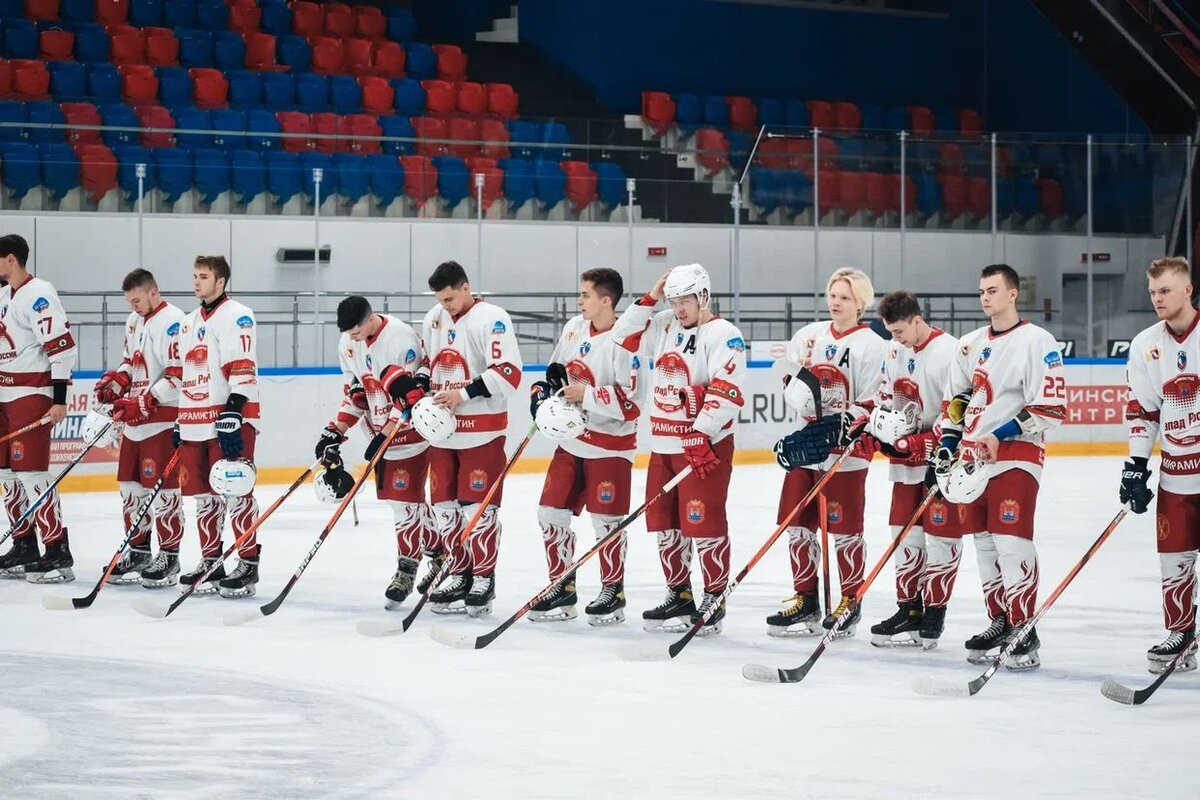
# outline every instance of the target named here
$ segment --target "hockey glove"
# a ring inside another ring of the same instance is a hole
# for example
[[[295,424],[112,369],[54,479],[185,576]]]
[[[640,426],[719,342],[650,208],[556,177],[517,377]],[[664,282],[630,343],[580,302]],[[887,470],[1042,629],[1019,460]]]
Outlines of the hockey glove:
[[[684,455],[696,476],[703,479],[713,472],[722,462],[713,450],[708,436],[697,432],[693,432],[682,439]]]
[[[942,438],[938,446],[932,449],[928,458],[928,465],[925,478],[925,485],[931,489],[936,484],[936,479],[939,474],[949,474],[961,437],[954,434],[945,434]]]
[[[695,385],[685,387],[678,392],[678,396],[688,419],[695,419],[699,414],[703,407],[706,389],[704,386]]]
[[[774,450],[779,466],[788,471],[804,466],[822,463],[828,458],[839,436],[840,418],[834,417],[825,417],[809,423],[803,428],[788,435],[777,441]]]
[[[369,411],[369,403],[365,387],[356,379],[346,387],[346,394],[352,405],[359,410],[365,411]]]
[[[333,499],[339,500],[344,498],[354,487],[355,480],[339,463],[328,467],[320,474],[319,479],[328,489]]]
[[[546,380],[535,382],[531,388],[530,409],[531,417],[536,417],[537,410],[542,402],[555,394],[568,384],[568,375],[564,366],[556,362],[552,362],[546,367]]]
[[[891,458],[905,461],[917,466],[927,463],[936,441],[934,431],[925,431],[901,437],[892,445],[881,443],[879,447],[880,451]]]
[[[364,458],[369,462],[373,459],[383,445],[388,437],[383,433],[377,433],[372,439],[368,445],[364,453]]]
[[[176,421],[173,426],[172,431],[172,442],[174,448],[179,448],[181,445],[181,432],[179,423]]]
[[[215,428],[219,445],[223,455],[227,459],[237,459],[244,450],[244,444],[241,433],[243,418],[241,412],[227,409],[219,414],[215,423]]]
[[[865,416],[856,416],[852,411],[845,411],[832,418],[839,422],[836,445],[840,447],[848,447],[856,442],[865,428],[869,418]]]
[[[109,371],[104,373],[95,385],[94,391],[97,401],[102,404],[110,404],[123,395],[129,390],[131,380],[129,375],[123,372],[115,371]]]
[[[402,410],[411,408],[430,391],[430,381],[428,375],[406,373],[396,367],[389,367],[384,373],[382,380],[382,385],[397,406]]]
[[[116,399],[113,403],[113,420],[132,425],[138,425],[148,420],[158,408],[159,404],[152,394],[146,392],[134,398],[122,397]]]
[[[314,450],[314,456],[327,466],[340,461],[340,444],[346,441],[346,437],[339,431],[333,423],[329,423],[322,432]]]
[[[1148,459],[1143,457],[1132,457],[1124,462],[1119,496],[1121,504],[1129,504],[1131,511],[1136,514],[1142,514],[1148,510],[1150,502],[1154,496],[1154,492],[1148,487],[1148,481],[1152,472],[1148,467]]]

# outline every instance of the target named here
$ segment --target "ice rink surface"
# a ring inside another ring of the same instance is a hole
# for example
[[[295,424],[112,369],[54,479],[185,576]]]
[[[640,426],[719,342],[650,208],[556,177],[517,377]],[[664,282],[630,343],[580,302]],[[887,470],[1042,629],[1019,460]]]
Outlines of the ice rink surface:
[[[1193,766],[1200,729],[1200,673],[1174,675],[1145,706],[1130,708],[1103,699],[1098,688],[1109,677],[1138,688],[1150,682],[1144,651],[1163,637],[1152,515],[1128,518],[1039,626],[1044,667],[1031,675],[1001,672],[973,699],[934,699],[914,695],[910,682],[920,674],[967,681],[983,670],[965,662],[962,641],[985,626],[973,544],[967,544],[941,647],[934,651],[872,649],[868,627],[894,611],[893,569],[888,565],[869,594],[857,638],[837,643],[798,686],[748,683],[739,673],[744,662],[791,667],[804,662],[818,639],[768,639],[764,619],[792,589],[782,540],[732,596],[723,635],[695,640],[673,663],[630,659],[637,651],[664,652],[674,637],[642,632],[639,612],[660,602],[664,589],[653,541],[638,524],[630,535],[627,623],[592,630],[581,612],[599,587],[595,560],[580,573],[580,619],[560,624],[520,622],[482,652],[450,649],[428,638],[433,625],[483,634],[546,584],[544,552],[535,516],[541,475],[517,475],[506,486],[497,598],[491,618],[441,617],[425,611],[406,635],[376,640],[355,632],[361,619],[400,619],[382,609],[382,593],[396,565],[390,511],[370,497],[360,497],[358,529],[346,514],[278,614],[240,627],[226,627],[224,616],[272,598],[300,562],[331,512],[304,487],[263,528],[262,583],[251,601],[194,596],[167,620],[151,620],[130,609],[132,598],[173,599],[174,591],[108,586],[90,610],[45,611],[43,595],[86,595],[122,536],[116,493],[64,496],[78,581],[54,587],[0,580],[0,731],[0,798],[432,798],[881,798],[974,797],[1199,798],[1200,776]],[[1043,599],[1116,513],[1119,458],[1051,458],[1047,464],[1037,518]],[[774,465],[735,468],[729,511],[735,573],[772,531],[781,473]],[[876,461],[868,483],[868,568],[886,546],[887,467]],[[198,558],[190,501],[183,568]],[[576,520],[581,551],[592,542],[591,524]],[[263,508],[283,489],[272,485],[257,492]],[[646,473],[634,471],[637,497]]]

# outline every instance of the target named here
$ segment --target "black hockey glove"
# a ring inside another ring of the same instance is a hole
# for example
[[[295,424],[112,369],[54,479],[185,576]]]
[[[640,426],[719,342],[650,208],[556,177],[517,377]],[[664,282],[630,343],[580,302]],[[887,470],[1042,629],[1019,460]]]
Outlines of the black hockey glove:
[[[811,422],[803,428],[784,437],[775,444],[774,451],[779,465],[787,471],[803,466],[821,463],[827,459],[840,437],[841,422],[839,417],[831,416]]]
[[[1154,494],[1148,485],[1149,478],[1152,473],[1148,466],[1148,459],[1143,457],[1132,457],[1124,462],[1119,496],[1121,504],[1129,504],[1131,511],[1136,514],[1141,514],[1147,511]]]
[[[364,457],[369,463],[373,459],[383,445],[388,437],[383,433],[377,433],[372,439],[365,450]]]
[[[568,377],[564,364],[553,362],[547,366],[545,380],[536,382],[531,386],[530,409],[531,417],[536,417],[538,408],[542,402],[563,389],[568,384]]]
[[[339,447],[347,438],[330,422],[322,432],[314,450],[315,458],[319,459],[325,467],[341,461]]]

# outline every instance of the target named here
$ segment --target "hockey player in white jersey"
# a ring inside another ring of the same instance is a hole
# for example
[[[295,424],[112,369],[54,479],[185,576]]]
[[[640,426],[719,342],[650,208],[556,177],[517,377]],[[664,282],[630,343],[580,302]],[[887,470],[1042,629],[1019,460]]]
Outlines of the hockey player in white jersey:
[[[414,588],[429,516],[424,495],[428,469],[427,443],[401,414],[429,390],[428,375],[416,373],[429,367],[419,335],[411,326],[393,316],[375,313],[366,297],[354,295],[341,300],[337,309],[337,324],[341,335],[338,346],[340,368],[346,382],[343,397],[335,417],[322,432],[316,445],[315,456],[323,461],[326,469],[315,478],[319,497],[331,500],[340,499],[353,487],[353,480],[344,468],[339,449],[349,428],[361,422],[371,442],[365,457],[369,461],[395,426],[401,427],[376,467],[376,496],[392,507],[397,546],[397,570],[385,591],[386,609],[397,609]]]
[[[427,281],[439,303],[425,315],[422,337],[431,360],[428,370],[434,403],[455,415],[455,435],[430,447],[430,477],[433,526],[446,557],[451,559],[450,574],[430,596],[431,609],[437,613],[467,613],[473,617],[489,614],[495,593],[495,572],[501,527],[498,515],[503,491],[499,486],[463,546],[458,543],[463,529],[505,467],[505,433],[508,423],[508,403],[520,384],[522,363],[512,322],[506,311],[473,295],[464,268],[453,260],[440,264]]]
[[[232,270],[224,256],[200,256],[195,259],[192,282],[201,306],[186,316],[179,331],[182,377],[178,429],[182,448],[179,482],[184,496],[194,497],[202,559],[194,569],[178,577],[179,583],[193,586],[223,552],[222,529],[227,511],[233,537],[240,538],[258,518],[258,507],[253,493],[255,444],[260,415],[256,352],[257,325],[252,309],[225,294]],[[257,588],[260,548],[253,533],[239,545],[239,564],[227,575],[218,563],[195,593],[199,594],[220,593],[222,597],[252,596]],[[225,469],[217,468],[218,485],[209,479],[219,461]]]
[[[49,471],[52,427],[67,417],[67,391],[78,355],[65,311],[52,284],[27,272],[29,246],[20,235],[8,234],[0,239],[0,306],[0,434],[10,433],[47,416],[50,421],[0,445],[0,480],[9,527],[25,513],[31,503],[48,490],[54,478]],[[0,576],[22,578],[33,583],[74,581],[72,558],[57,489],[14,531],[12,547],[0,557]],[[39,555],[35,531],[40,533],[46,553]]]
[[[888,346],[876,403],[866,432],[890,460],[889,477],[894,482],[888,523],[895,538],[934,484],[927,462],[940,434],[938,427],[950,368],[958,347],[957,338],[925,322],[917,296],[905,290],[887,294],[878,303],[878,314],[893,337]],[[896,644],[919,644],[933,650],[943,630],[946,610],[953,588],[961,555],[961,541],[957,507],[940,496],[934,499],[897,549],[894,558],[898,611],[891,617],[871,627],[872,643],[880,647]]]
[[[884,340],[862,319],[875,298],[870,278],[861,270],[846,268],[835,271],[827,281],[826,300],[831,319],[804,326],[790,339],[786,359],[809,370],[821,386],[821,425],[836,425],[836,446],[822,462],[805,464],[790,449],[796,438],[806,438],[802,429],[780,441],[781,463],[788,470],[779,499],[777,520],[780,524],[850,443],[850,431],[873,410],[886,348]],[[848,605],[864,579],[865,546],[863,539],[866,477],[871,455],[868,449],[848,458],[826,484],[827,518],[820,521],[818,502],[809,503],[794,519],[788,529],[790,557],[794,594],[779,612],[766,618],[769,636],[816,635],[829,628]],[[841,586],[841,602],[821,620],[817,589],[821,553],[816,531],[823,524],[832,536]],[[861,613],[857,606],[839,633],[839,638],[852,636]],[[799,412],[806,425],[816,422],[816,408],[800,408]]]
[[[1161,443],[1162,452],[1156,508],[1156,540],[1161,573],[1162,605],[1167,638],[1147,651],[1150,673],[1162,673],[1173,659],[1180,657],[1178,672],[1197,669],[1195,630],[1196,563],[1200,542],[1200,374],[1200,315],[1191,303],[1193,288],[1189,263],[1181,257],[1154,260],[1148,272],[1150,300],[1160,321],[1138,334],[1130,344],[1128,366],[1129,399],[1127,413],[1130,458],[1123,467],[1119,499],[1139,515],[1147,511],[1154,494],[1147,484],[1151,473],[1148,464],[1156,440]]]
[[[162,299],[153,273],[141,268],[129,272],[121,287],[132,310],[126,322],[122,363],[101,376],[94,388],[96,403],[111,404],[113,421],[123,424],[118,461],[117,478],[122,504],[124,528],[128,532],[139,509],[174,453],[173,428],[177,418],[182,370],[178,338],[185,312]],[[177,469],[166,477],[150,511],[143,517],[126,551],[109,578],[109,583],[125,584],[140,583],[148,588],[175,584],[179,570],[177,555],[182,538],[184,521]],[[160,555],[151,557],[151,516],[157,531]]]
[[[672,496],[662,498],[646,511],[646,525],[657,537],[660,560],[668,588],[664,603],[643,613],[644,628],[650,631],[682,631],[706,613],[728,586],[730,566],[727,503],[734,448],[734,428],[744,401],[743,390],[746,368],[746,345],[738,328],[710,311],[711,280],[700,264],[677,265],[658,280],[650,292],[624,311],[614,326],[613,335],[630,353],[644,352],[654,360],[650,391],[651,454],[645,497],[652,498],[678,473],[690,466],[693,473],[679,483]],[[699,556],[705,597],[698,608],[694,601],[690,573],[693,540]],[[725,612],[723,605],[712,613],[700,634],[720,633]],[[654,307],[665,297],[672,308],[655,314]]]
[[[1003,646],[1011,632],[1031,617],[1036,607],[1039,577],[1037,553],[1033,542],[1035,514],[1044,455],[1045,432],[1062,424],[1067,412],[1067,386],[1062,358],[1053,335],[1018,316],[1019,277],[1012,267],[1000,263],[983,268],[980,283],[981,307],[992,323],[963,337],[950,372],[940,445],[930,457],[946,499],[959,503],[962,532],[973,532],[990,626],[966,643],[969,662],[983,664],[989,651]],[[1006,668],[1015,671],[1035,669],[1040,665],[1040,642],[1035,629],[1014,649]]]
[[[558,579],[575,557],[575,534],[571,527],[572,516],[588,509],[597,540],[607,535],[629,513],[631,472],[644,387],[640,354],[623,349],[612,337],[616,306],[623,294],[622,275],[610,268],[596,268],[582,272],[578,305],[581,313],[567,322],[550,359],[545,380],[533,384],[531,410],[545,436],[559,440],[546,475],[537,512],[551,579]],[[626,539],[624,532],[600,551],[601,591],[584,610],[593,626],[624,621],[624,576]],[[577,614],[576,578],[572,575],[529,611],[530,620],[573,619]],[[583,425],[573,425],[578,415]]]

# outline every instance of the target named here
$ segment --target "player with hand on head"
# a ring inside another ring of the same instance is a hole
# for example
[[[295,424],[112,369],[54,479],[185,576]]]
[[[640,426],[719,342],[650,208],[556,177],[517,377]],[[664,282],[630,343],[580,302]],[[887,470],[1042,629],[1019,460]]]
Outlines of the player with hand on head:
[[[726,508],[734,448],[734,427],[744,402],[743,388],[746,370],[746,345],[737,327],[710,311],[711,282],[707,271],[699,264],[678,265],[660,277],[649,293],[627,308],[614,324],[612,337],[631,354],[643,353],[654,358],[650,392],[651,453],[645,496],[650,499],[687,466],[693,471],[676,486],[672,497],[664,497],[646,510],[646,527],[657,535],[660,560],[668,588],[664,603],[643,613],[644,627],[650,631],[684,631],[705,615],[725,590],[730,576],[730,556]],[[692,593],[690,571],[693,540],[699,556],[704,588],[704,601],[697,607]],[[699,635],[720,633],[725,607],[714,610]],[[671,308],[655,314],[654,307],[665,297]]]

